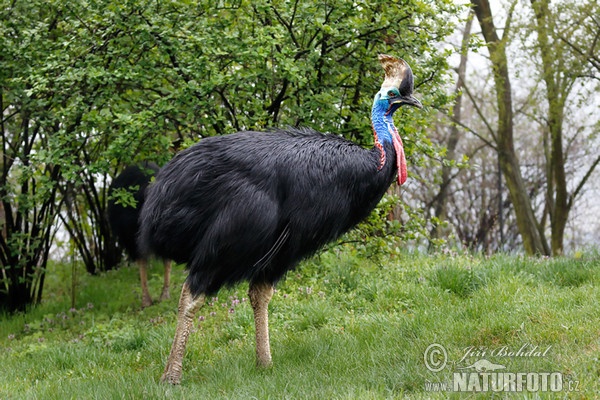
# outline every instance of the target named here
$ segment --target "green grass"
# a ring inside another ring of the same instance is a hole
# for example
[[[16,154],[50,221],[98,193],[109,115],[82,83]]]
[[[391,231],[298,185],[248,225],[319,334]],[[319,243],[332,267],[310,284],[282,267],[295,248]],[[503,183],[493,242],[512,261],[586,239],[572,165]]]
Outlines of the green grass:
[[[306,262],[280,283],[270,306],[271,344],[275,366],[267,370],[255,369],[253,317],[244,285],[223,291],[199,312],[195,332],[190,338],[184,364],[182,385],[174,387],[158,383],[174,332],[178,292],[185,275],[181,268],[174,268],[172,299],[141,310],[137,270],[132,267],[94,277],[79,273],[74,309],[71,305],[71,266],[54,265],[49,274],[44,303],[26,314],[0,317],[0,399],[253,399],[506,398],[598,398],[600,391],[600,267],[597,253],[578,259],[535,259],[512,256],[478,257],[450,255],[427,256],[407,254],[378,265],[363,259],[350,248],[334,249]],[[557,372],[578,392],[456,393],[430,391],[430,383],[447,383],[462,368],[482,358],[505,367],[508,372]],[[439,373],[430,371],[425,364],[424,351],[434,342],[446,348],[448,363]],[[544,357],[498,356],[502,348],[514,352],[525,345],[547,351]],[[156,264],[150,271],[150,289],[156,298],[162,283],[162,268]],[[469,348],[480,353],[461,360]]]

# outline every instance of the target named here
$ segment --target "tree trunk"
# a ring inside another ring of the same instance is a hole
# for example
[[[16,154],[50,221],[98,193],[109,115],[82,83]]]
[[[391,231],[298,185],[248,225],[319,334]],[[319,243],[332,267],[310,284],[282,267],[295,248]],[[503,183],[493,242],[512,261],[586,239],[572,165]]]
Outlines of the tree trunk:
[[[544,81],[546,85],[546,93],[549,115],[547,120],[550,136],[550,147],[547,172],[547,184],[550,189],[546,201],[550,202],[549,207],[551,219],[551,243],[553,256],[563,254],[564,233],[570,209],[569,205],[563,149],[563,135],[562,128],[564,117],[565,97],[560,84],[570,87],[571,79],[560,79],[561,74],[560,67],[556,65],[557,49],[549,43],[549,34],[550,28],[548,18],[550,13],[547,0],[531,0],[536,22],[535,26],[542,63]]]
[[[474,7],[475,13],[481,26],[483,35],[488,47],[493,68],[493,73],[495,85],[498,111],[498,126],[495,139],[499,158],[500,166],[505,178],[511,200],[514,207],[518,229],[521,235],[525,251],[529,254],[549,254],[548,247],[540,234],[533,210],[532,205],[521,175],[519,163],[514,150],[513,129],[512,92],[509,76],[507,58],[505,48],[505,42],[500,39],[497,34],[488,0],[470,0]],[[507,31],[509,27],[508,22],[504,34],[508,38]]]

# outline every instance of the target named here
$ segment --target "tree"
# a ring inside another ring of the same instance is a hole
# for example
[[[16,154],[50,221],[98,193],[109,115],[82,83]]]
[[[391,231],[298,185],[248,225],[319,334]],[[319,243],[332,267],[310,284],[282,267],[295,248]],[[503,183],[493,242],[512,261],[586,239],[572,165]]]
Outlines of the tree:
[[[494,224],[494,214],[499,218],[512,218],[513,210],[526,252],[557,255],[563,252],[565,230],[570,214],[600,162],[600,158],[585,142],[596,137],[599,124],[597,110],[589,109],[587,100],[598,88],[594,74],[593,51],[600,35],[593,29],[596,25],[597,2],[581,4],[573,2],[552,3],[541,0],[534,0],[530,4],[517,2],[503,3],[505,20],[502,37],[498,36],[488,1],[472,1],[489,54],[490,75],[493,79],[494,100],[487,96],[485,67],[465,78],[463,92],[470,102],[462,105],[463,122],[453,116],[453,122],[472,136],[457,150],[473,156],[470,152],[483,145],[497,153],[511,203],[500,201],[493,213],[487,199],[502,195],[502,189],[492,190],[491,176],[486,179],[470,170],[453,173],[449,202],[474,206],[474,200],[479,199],[479,224],[472,218],[467,218],[469,207],[457,208],[446,216],[463,243],[482,243],[479,239]],[[473,161],[481,171],[490,168],[490,163],[478,156]],[[510,224],[505,224],[502,234],[512,236]],[[532,250],[531,243],[541,243],[541,250]],[[469,117],[470,104],[478,120]],[[471,180],[464,181],[462,175],[471,175]],[[439,192],[431,204],[436,205],[439,198]],[[523,230],[523,220],[527,221],[527,230]],[[449,133],[447,139],[457,137]],[[573,20],[583,25],[574,26]],[[472,185],[474,179],[481,184]]]
[[[438,242],[436,238],[444,238],[449,245],[458,244],[471,250],[487,253],[509,249],[515,249],[522,245],[517,231],[510,201],[506,201],[507,193],[501,184],[496,161],[497,156],[493,142],[493,129],[485,115],[494,113],[494,108],[490,106],[494,101],[486,84],[490,79],[482,68],[469,75],[467,70],[468,58],[479,46],[470,32],[474,15],[471,9],[462,32],[457,32],[461,42],[456,45],[460,60],[456,69],[456,84],[453,89],[454,99],[450,112],[440,109],[439,121],[434,132],[430,133],[431,141],[445,146],[446,151],[442,160],[435,160],[418,171],[421,185],[411,193],[411,197],[417,197],[431,217],[430,247],[434,247]],[[431,186],[432,181],[440,186]]]
[[[408,0],[395,7],[383,0],[351,2],[339,0],[324,3],[272,1],[170,2],[104,0],[93,2],[44,2],[34,0],[24,4],[21,0],[2,5],[2,12],[2,97],[5,167],[2,193],[6,215],[6,235],[2,261],[4,294],[18,299],[20,309],[36,300],[13,293],[14,282],[5,277],[11,271],[29,283],[32,269],[43,276],[49,246],[59,213],[90,273],[114,266],[114,257],[107,256],[113,243],[105,224],[106,186],[111,177],[122,165],[150,159],[162,163],[176,150],[204,137],[242,130],[291,125],[310,126],[326,132],[336,132],[365,144],[372,142],[368,117],[374,88],[379,84],[381,74],[375,58],[378,52],[393,52],[411,62],[426,104],[441,104],[447,98],[438,86],[445,78],[445,56],[434,47],[435,41],[452,31],[445,18],[459,10],[451,1],[435,2]],[[408,154],[423,143],[426,115],[407,112],[403,128]],[[43,209],[43,225],[32,231],[32,222],[16,230],[15,214],[39,220]],[[36,247],[36,259],[24,258],[24,250]],[[14,198],[22,199],[16,214]],[[18,150],[17,140],[28,138]]]
[[[50,56],[51,50],[48,44],[53,41],[52,32],[57,20],[49,19],[47,26],[30,26],[21,13],[14,15],[3,6],[1,13],[0,33],[2,53],[0,61],[0,104],[2,111],[1,135],[0,200],[2,204],[3,224],[0,239],[0,311],[24,310],[27,305],[41,299],[47,259],[55,230],[54,219],[60,204],[56,185],[62,175],[61,166],[57,164],[47,164],[40,160],[39,152],[48,142],[48,137],[60,129],[57,124],[49,123],[48,114],[51,107],[47,99],[36,95],[33,83],[23,78],[39,66],[39,61]]]
[[[562,14],[564,10],[551,10],[549,0],[530,0],[535,18],[534,31],[536,35],[537,51],[541,60],[541,73],[545,88],[547,108],[547,116],[546,121],[548,137],[544,139],[547,158],[546,162],[547,166],[546,198],[547,210],[550,216],[551,238],[551,248],[554,255],[563,254],[564,235],[569,213],[578,194],[593,171],[600,161],[600,156],[596,159],[572,194],[568,193],[566,166],[567,158],[564,149],[565,138],[563,132],[563,127],[565,123],[565,110],[568,96],[572,93],[573,87],[577,80],[583,73],[581,58],[593,62],[595,57],[591,52],[568,54],[574,47],[568,47],[556,37],[556,32],[560,32],[557,26],[559,20],[558,15]],[[590,51],[596,46],[594,41]],[[595,38],[599,37],[597,32]]]
[[[439,190],[431,202],[426,208],[433,207],[433,214],[437,220],[442,221],[447,220],[447,211],[449,192],[451,181],[455,177],[451,176],[452,170],[451,161],[455,161],[457,147],[460,137],[460,131],[457,123],[460,123],[462,110],[462,93],[465,77],[473,16],[470,11],[466,21],[459,52],[460,54],[460,62],[457,71],[457,80],[454,92],[455,94],[454,102],[451,113],[452,119],[457,122],[454,124],[450,123],[448,125],[449,134],[446,142],[446,159],[451,162],[442,164],[441,171],[441,181],[439,185]],[[433,239],[439,237],[439,223],[434,223],[430,235]]]
[[[516,221],[522,237],[525,251],[530,254],[548,254],[549,250],[541,235],[540,228],[535,217],[524,181],[522,177],[519,162],[514,150],[513,113],[512,91],[508,69],[508,61],[505,49],[509,36],[511,19],[509,15],[506,22],[502,39],[498,35],[493,20],[491,8],[488,0],[472,0],[475,12],[482,30],[482,34],[488,46],[495,85],[498,114],[498,125],[494,137],[495,144],[500,164],[516,215]]]
[[[585,78],[600,81],[600,20],[598,17],[598,1],[589,1],[591,2],[570,3],[568,8],[570,12],[562,13],[565,9],[560,9],[552,15],[556,22],[554,25],[555,29],[552,33],[558,39],[568,46],[572,53],[580,59],[586,61],[588,68],[583,70],[579,78]]]

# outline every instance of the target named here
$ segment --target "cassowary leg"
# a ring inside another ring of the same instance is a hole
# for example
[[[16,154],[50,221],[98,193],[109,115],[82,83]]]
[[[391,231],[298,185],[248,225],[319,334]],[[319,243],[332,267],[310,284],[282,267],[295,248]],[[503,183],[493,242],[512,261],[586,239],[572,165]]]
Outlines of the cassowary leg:
[[[140,277],[142,289],[142,308],[147,307],[152,305],[152,300],[149,291],[148,287],[147,268],[147,260],[141,258],[138,262]]]
[[[178,318],[175,336],[172,345],[170,353],[161,381],[173,384],[179,384],[181,380],[182,368],[182,362],[185,352],[185,348],[193,325],[193,321],[195,313],[204,303],[205,296],[202,294],[196,297],[192,295],[187,282],[184,282],[179,302],[178,311]]]
[[[160,300],[165,300],[170,298],[170,283],[171,265],[171,261],[169,260],[165,260],[164,263],[164,281],[162,291],[160,298]]]
[[[273,285],[269,283],[251,283],[249,290],[249,297],[254,313],[256,332],[256,343],[257,365],[260,367],[269,367],[272,363],[270,348],[268,325],[268,305],[274,292]]]

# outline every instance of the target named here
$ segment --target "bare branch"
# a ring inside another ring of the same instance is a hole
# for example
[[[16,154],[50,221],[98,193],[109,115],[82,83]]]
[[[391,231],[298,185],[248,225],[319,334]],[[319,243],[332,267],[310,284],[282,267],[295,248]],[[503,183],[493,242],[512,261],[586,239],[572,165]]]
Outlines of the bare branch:
[[[568,206],[570,210],[572,206],[575,199],[580,193],[586,183],[589,179],[596,168],[600,162],[600,155],[594,161],[586,173],[573,192],[569,197]]]
[[[493,129],[485,116],[475,100],[468,87],[469,86],[465,84],[464,83],[463,88],[465,92],[471,101],[478,115],[486,126],[489,132],[493,139],[497,142],[497,138],[494,129]]]

